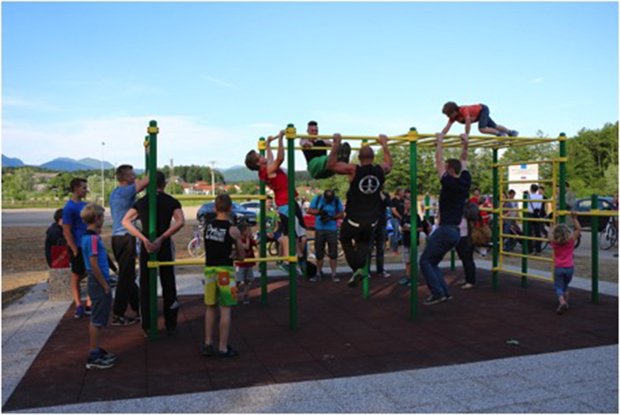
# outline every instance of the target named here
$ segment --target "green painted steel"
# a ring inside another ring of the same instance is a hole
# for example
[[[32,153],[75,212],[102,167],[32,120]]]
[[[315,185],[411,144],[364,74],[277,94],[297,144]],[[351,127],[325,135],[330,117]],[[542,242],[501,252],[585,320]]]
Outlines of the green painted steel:
[[[430,209],[429,211],[430,203],[430,195],[427,193],[424,198],[425,214],[425,219],[428,221],[430,218]]]
[[[493,148],[493,169],[492,173],[493,187],[493,207],[494,211],[493,214],[492,237],[493,244],[492,257],[492,287],[495,292],[498,288],[498,272],[497,270],[499,262],[499,249],[500,245],[499,234],[499,217],[498,213],[499,205],[499,193],[500,195],[499,180],[498,153],[498,148]]]
[[[362,276],[362,298],[367,300],[370,296],[370,260],[373,242],[371,240],[370,245],[370,249],[368,257],[365,264]],[[367,138],[362,141],[362,146],[368,143]]]
[[[149,212],[149,224],[148,235],[151,242],[156,240],[157,236],[157,205],[156,201],[157,193],[156,175],[157,169],[157,132],[152,130],[157,128],[157,122],[153,120],[149,124],[149,146],[147,170],[149,178],[147,189]],[[153,340],[158,338],[157,319],[158,315],[157,308],[157,282],[158,268],[149,268],[149,304],[150,308],[149,331],[149,339]],[[149,253],[149,260],[153,261],[157,261],[157,253]]]
[[[455,260],[456,255],[455,254],[455,249],[452,249],[450,253],[450,269],[451,271],[455,271],[456,267]]]
[[[259,225],[260,229],[260,235],[259,254],[261,258],[265,258],[267,256],[266,245],[266,202],[262,197],[260,203],[260,221]],[[268,282],[267,275],[267,263],[262,261],[259,265],[260,274],[261,296],[261,304],[266,305],[268,300],[267,295],[268,291],[267,286]],[[263,158],[265,155],[265,138],[261,137],[259,141],[259,153]],[[266,186],[264,180],[259,180],[260,195],[265,197],[266,191]]]
[[[294,257],[296,253],[295,213],[295,165],[294,160],[295,144],[294,139],[289,138],[290,135],[295,135],[295,128],[293,124],[288,124],[287,129],[287,142],[288,182],[288,216],[289,252],[289,257]],[[297,317],[297,295],[296,290],[297,279],[296,268],[297,262],[289,262],[289,326],[291,330],[296,331],[298,326]]]
[[[591,220],[591,293],[592,303],[599,304],[599,234],[599,216],[592,216]],[[598,195],[594,194],[591,197],[591,203],[592,209],[598,209]]]
[[[411,239],[410,250],[410,279],[411,283],[410,292],[410,311],[409,315],[411,320],[418,320],[418,243],[417,218],[418,214],[417,201],[418,194],[417,179],[417,130],[412,127],[408,134],[410,139],[409,146],[410,187],[411,195],[411,230],[410,235]]]
[[[521,284],[523,288],[527,287],[527,279],[526,275],[528,271],[528,261],[527,257],[523,257],[521,260],[523,274],[521,278]],[[527,256],[529,251],[528,246],[528,241],[521,238],[522,254]],[[527,198],[528,200],[528,193],[523,193],[523,214],[525,216],[528,205]],[[529,221],[523,221],[523,235],[529,235]]]
[[[560,133],[559,146],[559,153],[560,157],[559,166],[559,209],[563,211],[566,210],[566,187],[565,189],[566,181],[566,162],[564,161],[567,156],[567,146],[566,137],[565,133]],[[560,223],[566,223],[566,216],[559,216],[555,215]]]

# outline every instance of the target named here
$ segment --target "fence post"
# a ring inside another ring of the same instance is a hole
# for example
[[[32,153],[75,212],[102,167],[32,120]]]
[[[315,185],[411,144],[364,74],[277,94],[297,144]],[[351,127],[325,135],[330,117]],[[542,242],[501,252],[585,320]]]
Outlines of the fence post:
[[[294,152],[296,134],[296,130],[293,124],[288,124],[286,129],[288,174],[288,219],[289,253],[289,259],[297,257],[297,236],[295,230],[296,205],[295,196],[295,175]],[[289,261],[289,326],[291,330],[297,331],[297,275],[296,271],[297,265],[297,261]]]

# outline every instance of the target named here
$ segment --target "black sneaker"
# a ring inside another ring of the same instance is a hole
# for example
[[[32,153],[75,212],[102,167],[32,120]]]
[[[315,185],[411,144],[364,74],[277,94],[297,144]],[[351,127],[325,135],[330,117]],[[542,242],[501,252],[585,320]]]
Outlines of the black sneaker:
[[[351,152],[351,146],[346,142],[342,143],[338,151],[337,158],[337,162],[342,162],[349,163],[350,156]]]
[[[103,355],[100,355],[98,358],[94,359],[89,358],[86,363],[86,369],[105,369],[110,368],[114,366],[114,362],[108,359],[105,359]]]
[[[110,323],[114,326],[127,326],[132,325],[138,322],[138,320],[133,318],[130,318],[122,316],[118,316],[114,315],[112,318],[112,323]]]
[[[89,306],[85,306],[84,309],[84,315],[89,316],[92,314],[92,308]]]
[[[108,352],[104,349],[103,348],[99,348],[99,350],[101,353],[101,355],[100,355],[103,359],[111,361],[113,363],[117,360],[117,356],[114,354]]]
[[[432,305],[437,304],[442,302],[447,301],[447,297],[437,297],[433,295],[431,295],[422,303],[425,305]]]
[[[209,357],[214,356],[215,354],[215,349],[213,345],[214,344],[203,344],[200,351],[202,356]]]
[[[239,355],[239,353],[229,345],[227,345],[227,349],[225,352],[219,351],[218,352],[218,357],[221,358],[228,358],[235,357]]]

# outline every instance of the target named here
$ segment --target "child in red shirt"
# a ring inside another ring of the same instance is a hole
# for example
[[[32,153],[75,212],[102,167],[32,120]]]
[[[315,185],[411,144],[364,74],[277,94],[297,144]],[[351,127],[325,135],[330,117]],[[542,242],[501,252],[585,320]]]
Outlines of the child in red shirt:
[[[447,102],[444,106],[442,111],[449,119],[447,124],[442,131],[442,134],[447,134],[454,122],[457,121],[462,124],[465,124],[465,133],[469,138],[472,123],[478,122],[479,131],[484,134],[492,134],[498,136],[507,136],[514,137],[518,135],[517,130],[511,130],[501,125],[497,125],[489,116],[490,112],[488,107],[483,104],[478,104],[466,106],[459,106],[454,102]]]
[[[575,241],[579,238],[581,229],[580,225],[574,212],[571,217],[574,227],[573,233],[566,224],[559,224],[554,227],[550,233],[550,244],[554,252],[554,286],[559,303],[556,312],[559,315],[563,314],[568,308],[568,296],[569,298],[568,286],[572,278],[574,271],[574,255]]]

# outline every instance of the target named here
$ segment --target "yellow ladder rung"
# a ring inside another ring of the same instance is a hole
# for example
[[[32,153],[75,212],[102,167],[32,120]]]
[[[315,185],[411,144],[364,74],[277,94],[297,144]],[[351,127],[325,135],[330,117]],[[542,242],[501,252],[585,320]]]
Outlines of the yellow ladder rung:
[[[505,269],[496,268],[494,270],[515,275],[524,276],[530,278],[538,279],[549,282],[553,282],[553,276],[547,277],[525,273],[524,273],[520,271],[516,271]]]
[[[500,233],[500,237],[504,238],[519,239],[536,241],[547,242],[548,240],[547,238],[535,237],[517,235]]]
[[[531,255],[520,254],[516,253],[502,251],[501,249],[500,254],[503,255],[513,257],[525,258],[533,260],[535,260],[543,262],[548,262],[552,263],[553,262],[553,258],[546,257],[542,257]]]

